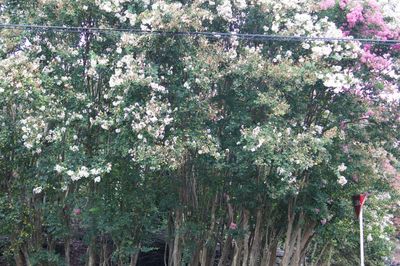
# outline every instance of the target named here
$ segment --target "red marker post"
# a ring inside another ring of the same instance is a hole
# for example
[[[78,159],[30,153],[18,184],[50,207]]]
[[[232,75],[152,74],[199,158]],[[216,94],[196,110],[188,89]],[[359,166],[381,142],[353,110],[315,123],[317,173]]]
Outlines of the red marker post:
[[[363,222],[363,206],[367,197],[367,193],[363,193],[361,194],[355,195],[351,198],[353,198],[353,202],[355,213],[359,220],[360,232],[360,266],[364,266],[364,251]]]

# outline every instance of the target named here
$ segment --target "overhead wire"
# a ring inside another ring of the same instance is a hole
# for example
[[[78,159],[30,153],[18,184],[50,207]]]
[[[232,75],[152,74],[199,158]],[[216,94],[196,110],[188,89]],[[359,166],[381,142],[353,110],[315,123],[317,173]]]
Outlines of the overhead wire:
[[[0,24],[0,29],[12,29],[30,31],[43,31],[66,32],[80,33],[84,32],[101,33],[128,33],[142,35],[178,36],[202,36],[207,38],[224,39],[236,38],[243,40],[250,40],[266,42],[270,41],[287,42],[305,42],[309,41],[332,42],[355,42],[375,44],[386,45],[393,45],[400,44],[400,40],[388,40],[364,38],[353,38],[349,37],[347,38],[329,37],[307,36],[296,36],[274,35],[247,33],[221,32],[191,31],[171,31],[149,30],[145,30],[134,28],[110,28],[88,27],[57,26],[47,25],[16,24]]]

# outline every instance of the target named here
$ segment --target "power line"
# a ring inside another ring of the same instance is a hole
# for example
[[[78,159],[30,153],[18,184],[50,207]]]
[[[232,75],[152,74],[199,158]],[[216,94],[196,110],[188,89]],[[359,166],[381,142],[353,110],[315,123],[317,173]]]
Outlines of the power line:
[[[127,33],[143,35],[177,36],[201,36],[209,38],[224,39],[236,38],[243,40],[269,41],[290,42],[320,41],[325,42],[356,42],[386,45],[391,45],[400,44],[400,40],[386,40],[362,38],[347,38],[325,37],[301,36],[288,36],[276,35],[254,34],[237,33],[217,32],[182,31],[172,31],[146,30],[131,28],[109,28],[87,27],[56,26],[21,24],[0,24],[0,29],[16,29],[28,31],[43,31],[66,32],[80,33],[84,32],[103,33]]]

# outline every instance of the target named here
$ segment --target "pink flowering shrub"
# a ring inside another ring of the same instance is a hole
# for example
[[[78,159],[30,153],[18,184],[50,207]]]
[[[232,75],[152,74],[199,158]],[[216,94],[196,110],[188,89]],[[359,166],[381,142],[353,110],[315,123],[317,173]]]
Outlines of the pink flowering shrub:
[[[346,16],[347,22],[350,29],[355,27],[357,23],[365,21],[364,20],[363,11],[363,7],[359,4],[350,10],[350,11]]]
[[[376,70],[383,71],[381,70],[387,69],[391,66],[390,55],[388,54],[381,56],[378,55],[371,50],[372,46],[372,45],[368,44],[364,46],[360,59],[361,62],[369,67],[374,70]]]
[[[334,7],[336,2],[334,1],[336,0],[324,0],[324,1],[320,3],[320,6],[321,10],[326,10],[331,8]]]

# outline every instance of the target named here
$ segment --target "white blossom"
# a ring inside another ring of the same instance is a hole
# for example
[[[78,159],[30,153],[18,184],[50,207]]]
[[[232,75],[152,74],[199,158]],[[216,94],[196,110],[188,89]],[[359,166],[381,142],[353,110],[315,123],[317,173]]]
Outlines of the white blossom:
[[[39,187],[35,187],[33,190],[33,193],[36,194],[40,194],[42,191],[43,189],[40,185]]]
[[[58,164],[54,167],[54,170],[58,173],[60,173],[66,169],[62,166]]]
[[[87,167],[83,166],[79,169],[79,170],[77,174],[79,177],[88,177],[90,173],[89,172]]]
[[[338,166],[338,171],[341,172],[345,171],[347,168],[347,166],[343,163]]]
[[[76,145],[72,145],[74,146],[70,146],[69,148],[72,152],[76,152],[79,151],[79,147]]]
[[[223,4],[218,5],[217,8],[218,15],[219,15],[226,20],[231,20],[233,15],[232,12],[232,6],[230,1],[228,0],[223,0],[222,3]]]
[[[347,179],[343,176],[339,176],[338,181],[337,182],[342,186],[343,186],[347,183]]]

